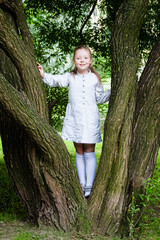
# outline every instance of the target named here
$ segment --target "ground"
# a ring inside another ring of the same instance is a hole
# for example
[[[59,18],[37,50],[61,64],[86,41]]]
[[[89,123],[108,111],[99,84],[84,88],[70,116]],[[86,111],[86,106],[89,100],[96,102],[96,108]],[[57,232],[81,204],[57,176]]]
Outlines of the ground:
[[[88,240],[109,240],[111,239],[103,236],[99,236],[88,234],[73,232],[66,233],[58,231],[54,231],[52,228],[46,227],[42,227],[38,228],[27,223],[28,222],[18,221],[14,221],[8,222],[6,223],[1,221],[0,224],[0,239],[3,240],[32,240],[30,239],[39,240]]]

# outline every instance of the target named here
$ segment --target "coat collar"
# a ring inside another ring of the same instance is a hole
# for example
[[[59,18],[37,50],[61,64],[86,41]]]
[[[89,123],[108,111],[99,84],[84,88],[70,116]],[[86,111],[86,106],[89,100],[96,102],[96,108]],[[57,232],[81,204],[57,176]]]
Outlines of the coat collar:
[[[85,76],[89,76],[87,75],[91,73],[91,70],[89,69],[87,74],[80,74],[77,70],[77,75],[82,77]]]

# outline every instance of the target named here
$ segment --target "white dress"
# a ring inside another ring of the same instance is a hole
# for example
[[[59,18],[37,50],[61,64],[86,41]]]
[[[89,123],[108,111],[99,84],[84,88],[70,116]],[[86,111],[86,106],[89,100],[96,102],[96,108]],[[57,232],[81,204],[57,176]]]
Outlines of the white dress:
[[[65,140],[72,141],[78,143],[96,143],[101,142],[100,124],[99,115],[97,104],[101,104],[108,101],[110,96],[110,89],[104,92],[103,85],[98,86],[98,78],[94,73],[90,72],[88,74],[82,75],[77,72],[77,74],[67,73],[60,75],[54,75],[45,73],[44,76],[43,81],[47,84],[52,87],[65,87],[69,86],[69,102],[66,109],[66,114],[64,120],[62,132],[61,136]]]

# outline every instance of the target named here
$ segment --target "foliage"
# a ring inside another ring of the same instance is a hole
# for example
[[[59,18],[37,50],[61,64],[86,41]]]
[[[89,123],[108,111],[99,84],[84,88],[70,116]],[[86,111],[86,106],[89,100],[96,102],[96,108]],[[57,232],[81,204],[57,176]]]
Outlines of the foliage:
[[[80,29],[89,14],[92,7],[95,1],[94,0],[84,1],[70,1],[66,0],[56,1],[49,1],[43,0],[35,1],[24,0],[25,11],[29,26],[33,35],[37,58],[43,60],[43,62],[49,61],[50,57],[61,58],[58,54],[70,54],[76,46],[82,43],[80,36]],[[102,56],[107,58],[108,63],[110,64],[110,41],[112,28],[116,13],[123,0],[114,1],[112,0],[106,1],[103,0],[98,2],[94,13],[87,23],[83,31],[83,37],[86,43],[95,50],[95,52]],[[155,42],[160,29],[159,20],[160,7],[158,1],[159,0],[150,0],[147,13],[140,34],[140,42],[141,50],[143,53],[143,58],[147,49],[149,51]],[[94,19],[93,15],[98,13],[98,15]]]
[[[39,54],[42,50],[49,49],[53,49],[54,44],[58,43],[58,48],[62,50],[65,53],[69,53],[73,52],[73,48],[81,43],[81,40],[79,34],[81,25],[82,25],[84,20],[89,13],[90,12],[90,8],[94,2],[93,0],[87,1],[45,1],[41,0],[37,2],[38,1],[31,1],[25,0],[24,2],[26,14],[29,23],[32,27],[36,33],[36,38],[34,38],[36,46],[40,46],[43,41],[43,45],[40,50],[38,48]],[[45,54],[40,54],[43,55]]]
[[[45,87],[47,95],[47,101],[49,105],[55,99],[56,101],[55,106],[53,108],[51,117],[52,121],[52,123],[54,127],[57,131],[61,131],[65,114],[66,110],[66,108],[68,101],[68,88],[53,88],[46,86]]]
[[[49,1],[49,2],[42,0],[38,1],[31,1],[25,0],[24,3],[26,16],[27,18],[28,24],[33,35],[33,39],[34,47],[36,52],[37,60],[44,64],[45,63],[48,67],[51,61],[52,67],[56,73],[58,64],[65,72],[66,68],[65,66],[68,59],[68,55],[72,54],[73,50],[77,45],[82,44],[80,37],[80,29],[87,16],[89,15],[91,8],[94,2],[93,0],[87,1]],[[105,57],[107,62],[108,67],[110,64],[110,51],[108,47],[110,46],[110,31],[106,31],[106,25],[104,30],[104,24],[102,27],[96,15],[96,21],[93,21],[94,18],[91,18],[87,23],[83,31],[83,38],[85,38],[85,42],[95,51],[96,55]],[[60,67],[58,67],[59,71],[60,73]]]
[[[139,211],[140,213],[140,209],[139,206],[135,204],[135,197],[133,191],[132,194],[132,199],[127,212],[127,219],[129,226],[129,239],[132,240],[134,239],[135,227],[135,216]]]
[[[146,59],[148,56],[148,52],[157,41],[157,38],[159,34],[160,30],[159,15],[160,17],[160,5],[158,0],[150,0],[150,2],[148,6],[147,14],[146,14],[142,28],[140,34],[140,46],[141,52],[143,49],[143,57]]]

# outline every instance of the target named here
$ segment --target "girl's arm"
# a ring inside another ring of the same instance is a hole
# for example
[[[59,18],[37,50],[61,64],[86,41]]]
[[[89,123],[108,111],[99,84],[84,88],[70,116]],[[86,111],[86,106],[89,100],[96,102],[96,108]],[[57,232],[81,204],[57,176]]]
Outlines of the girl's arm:
[[[98,104],[102,104],[108,101],[109,101],[109,100],[111,93],[111,89],[109,89],[105,91],[104,90],[103,86],[101,85],[99,86],[97,86],[96,89],[96,100]]]
[[[69,85],[69,81],[70,73],[66,73],[62,75],[55,75],[46,73],[45,74],[43,69],[42,66],[38,63],[37,63],[40,74],[42,78],[43,82],[52,87],[65,87]]]
[[[66,73],[62,75],[54,75],[46,73],[44,73],[44,77],[43,80],[42,78],[43,82],[52,87],[67,87],[69,85],[69,81],[70,73]]]

